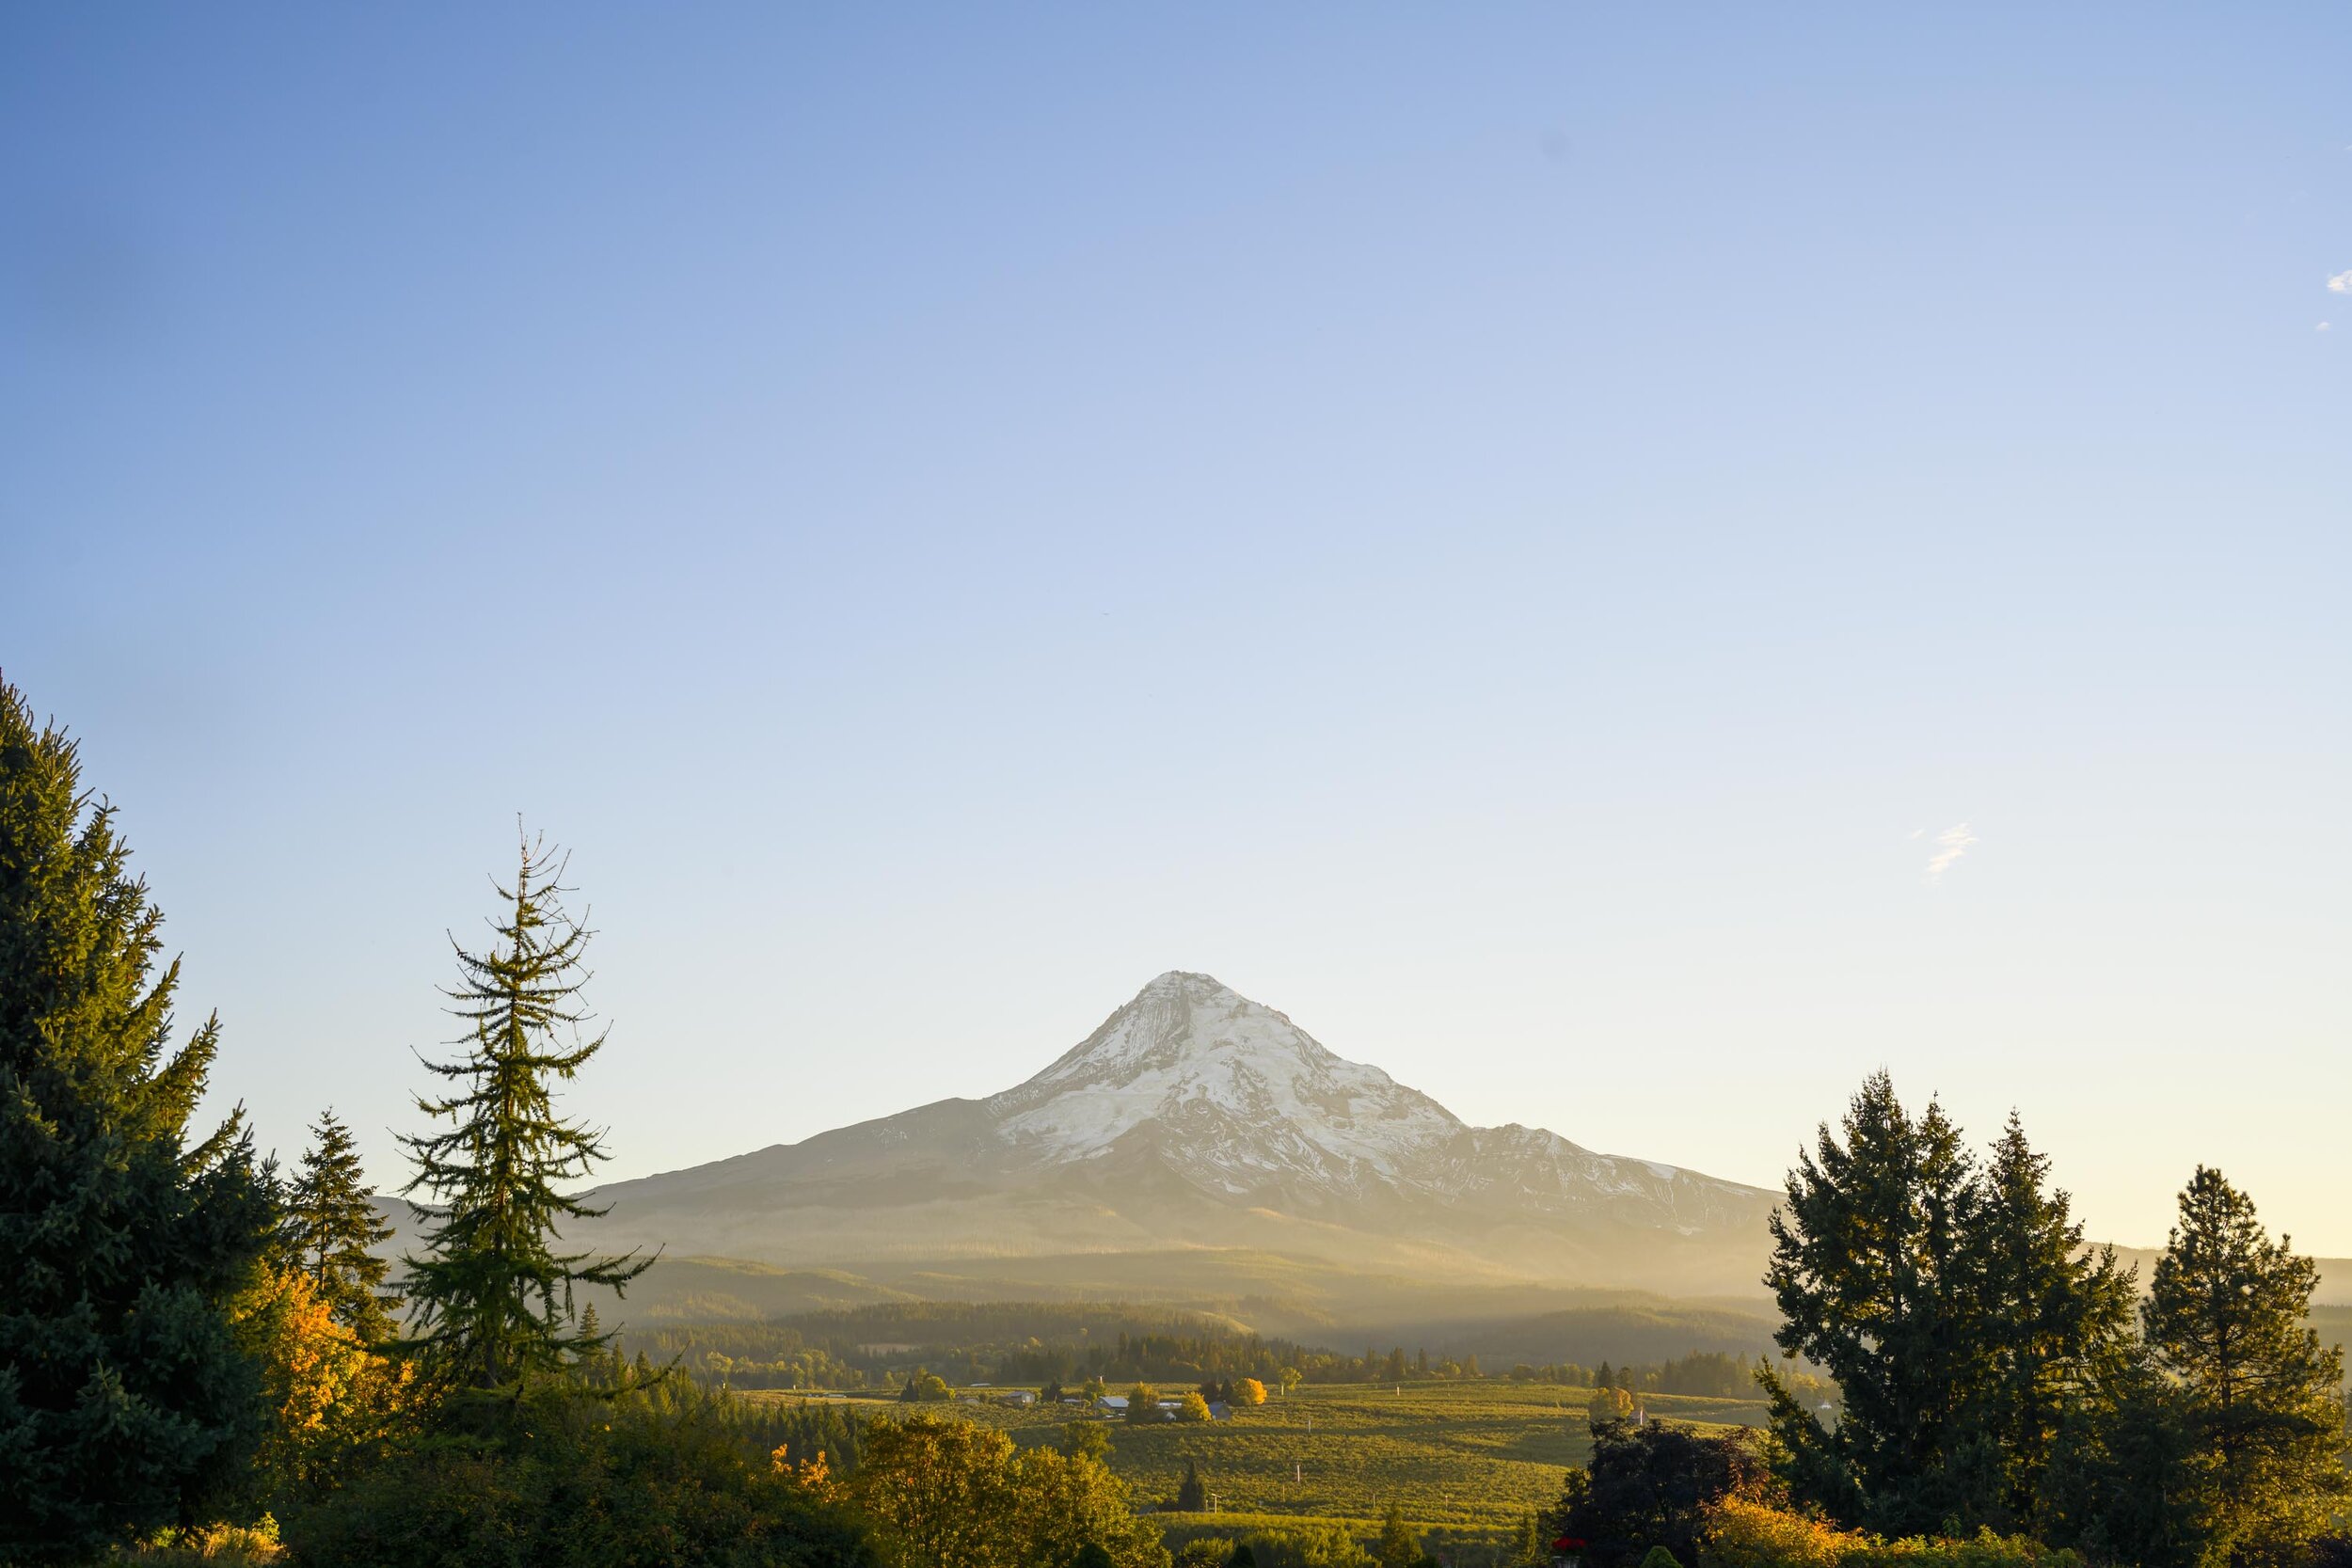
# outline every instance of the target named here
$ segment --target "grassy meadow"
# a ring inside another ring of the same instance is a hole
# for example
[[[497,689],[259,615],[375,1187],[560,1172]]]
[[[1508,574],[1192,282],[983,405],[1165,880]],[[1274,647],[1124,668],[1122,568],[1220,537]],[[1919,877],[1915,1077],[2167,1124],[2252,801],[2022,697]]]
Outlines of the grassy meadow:
[[[1215,1424],[1109,1422],[1112,1469],[1131,1484],[1139,1502],[1172,1500],[1187,1460],[1195,1464],[1220,1513],[1337,1519],[1373,1526],[1391,1500],[1401,1502],[1417,1526],[1498,1528],[1557,1498],[1565,1468],[1582,1462],[1589,1449],[1584,1389],[1489,1379],[1470,1382],[1391,1385],[1309,1385]],[[923,1408],[1005,1428],[1019,1444],[1058,1442],[1068,1412],[960,1402]],[[1764,1414],[1760,1402],[1648,1395],[1651,1416],[1710,1424],[1757,1424]],[[894,1415],[911,1408],[881,1397],[851,1402],[862,1415]],[[742,1397],[790,1401],[802,1396],[781,1393]]]

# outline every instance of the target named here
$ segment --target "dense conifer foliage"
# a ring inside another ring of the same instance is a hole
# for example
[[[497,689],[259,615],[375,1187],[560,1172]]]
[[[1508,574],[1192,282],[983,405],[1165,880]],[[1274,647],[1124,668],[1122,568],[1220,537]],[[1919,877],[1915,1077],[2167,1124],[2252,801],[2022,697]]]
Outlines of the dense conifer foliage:
[[[0,1561],[77,1561],[134,1533],[197,1517],[206,1499],[235,1482],[262,1429],[257,1371],[232,1335],[230,1302],[251,1277],[273,1219],[266,1184],[235,1117],[192,1148],[187,1128],[217,1049],[213,1020],[174,1048],[175,960],[157,971],[161,922],[106,804],[84,789],[75,744],[55,727],[37,725],[23,693],[0,683]]]
[[[2048,1188],[2049,1160],[2030,1148],[2018,1117],[2012,1113],[1983,1173],[1974,1245],[1980,1304],[1988,1332],[1987,1382],[1977,1417],[1993,1459],[1994,1482],[1979,1522],[2004,1531],[2038,1524],[2040,1481],[2070,1405],[2128,1356],[2134,1294],[2132,1278],[2108,1251],[2089,1252],[2067,1194]]]
[[[2342,1348],[2324,1348],[2304,1321],[2319,1277],[2314,1263],[2267,1236],[2249,1199],[2217,1171],[2201,1166],[2180,1196],[2179,1222],[2153,1271],[2144,1314],[2148,1355],[2180,1388],[2196,1462],[2191,1467],[2196,1490],[2207,1497],[2213,1539],[2233,1564],[2289,1564],[2338,1516],[2352,1488],[2345,1473]]]
[[[561,908],[563,860],[540,842],[525,837],[511,887],[501,887],[492,949],[477,955],[455,943],[460,981],[445,992],[467,1031],[458,1058],[427,1066],[455,1086],[446,1099],[419,1098],[419,1109],[449,1130],[405,1139],[417,1170],[407,1191],[424,1193],[437,1210],[426,1229],[424,1257],[405,1259],[413,1338],[407,1343],[439,1384],[477,1391],[514,1390],[535,1375],[560,1375],[576,1357],[602,1347],[599,1338],[580,1333],[574,1313],[574,1289],[582,1283],[623,1290],[651,1260],[556,1251],[562,1222],[601,1214],[564,1191],[604,1158],[599,1134],[557,1114],[552,1094],[601,1049],[604,1036],[582,1040],[579,1032],[593,1017],[581,999],[589,932]]]
[[[1847,1522],[1899,1536],[1931,1529],[1947,1517],[1979,1516],[1993,1482],[1982,1453],[1970,1445],[1993,1373],[1993,1334],[1981,1293],[1974,1235],[1985,1198],[1959,1131],[1933,1103],[1916,1118],[1905,1112],[1883,1072],[1870,1078],[1850,1104],[1839,1139],[1827,1126],[1788,1179],[1788,1203],[1772,1220],[1774,1252],[1768,1277],[1786,1321],[1775,1337],[1784,1351],[1824,1367],[1843,1392],[1843,1411],[1832,1429],[1777,1387],[1776,1433],[1788,1448],[1800,1492]]]
[[[1831,1420],[1805,1407],[1766,1369],[1783,1477],[1798,1499],[1848,1526],[1898,1537],[2010,1531],[2139,1568],[2291,1568],[2334,1528],[2348,1497],[2341,1357],[2306,1324],[2317,1268],[2265,1234],[2249,1201],[2215,1170],[2198,1169],[2134,1323],[2134,1281],[2106,1251],[2092,1251],[2014,1117],[1980,1166],[1937,1107],[1912,1117],[1883,1073],[1867,1082],[1843,1120],[1790,1175],[1769,1278],[1786,1316],[1779,1344],[1828,1369],[1845,1400]]]
[[[384,1289],[390,1263],[376,1250],[394,1233],[377,1212],[349,1130],[330,1111],[323,1112],[313,1130],[315,1140],[301,1158],[299,1172],[287,1188],[283,1244],[335,1319],[364,1343],[378,1344],[392,1337],[392,1312],[400,1298]]]

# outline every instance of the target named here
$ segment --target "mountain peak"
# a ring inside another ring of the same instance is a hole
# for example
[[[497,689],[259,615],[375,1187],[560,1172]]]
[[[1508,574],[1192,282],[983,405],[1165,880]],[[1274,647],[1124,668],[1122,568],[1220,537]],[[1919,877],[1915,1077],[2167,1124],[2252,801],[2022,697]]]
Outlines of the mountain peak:
[[[1247,1000],[1214,976],[1203,973],[1170,969],[1155,976],[1141,988],[1128,1005],[1132,1006],[1154,997],[1180,995],[1196,1000],[1213,1000],[1226,998]]]
[[[1379,1069],[1341,1059],[1279,1012],[1241,995],[1206,974],[1172,970],[1153,978],[1089,1037],[1038,1075],[986,1103],[1009,1137],[1055,1158],[1086,1158],[1146,1125],[1185,1127],[1196,1141],[1212,1144],[1279,1142],[1311,1147],[1317,1167],[1362,1161],[1385,1172],[1403,1145],[1455,1132],[1462,1125],[1433,1100],[1397,1084]]]

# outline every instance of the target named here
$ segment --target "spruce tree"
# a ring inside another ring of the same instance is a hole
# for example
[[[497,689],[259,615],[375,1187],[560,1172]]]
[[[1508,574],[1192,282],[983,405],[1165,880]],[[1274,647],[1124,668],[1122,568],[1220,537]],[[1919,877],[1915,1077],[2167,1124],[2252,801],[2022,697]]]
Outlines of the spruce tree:
[[[392,1311],[400,1298],[383,1290],[390,1263],[374,1250],[393,1233],[375,1210],[373,1189],[366,1184],[352,1135],[330,1109],[323,1113],[313,1129],[315,1141],[300,1161],[300,1172],[288,1187],[283,1239],[295,1267],[308,1275],[336,1319],[367,1344],[380,1344],[393,1336]]]
[[[173,1049],[177,959],[157,970],[161,917],[129,863],[111,806],[83,788],[76,745],[53,724],[37,726],[21,692],[0,682],[0,1561],[27,1564],[86,1560],[131,1536],[198,1518],[207,1500],[240,1472],[262,1430],[258,1372],[233,1342],[227,1304],[250,1278],[273,1227],[269,1190],[236,1115],[194,1148],[187,1129],[218,1047],[216,1020]]]
[[[1187,1458],[1176,1497],[1176,1512],[1198,1513],[1207,1512],[1207,1498],[1204,1484],[1199,1476],[1195,1463]]]
[[[556,1114],[554,1085],[573,1078],[604,1044],[604,1034],[582,1039],[580,1030],[593,1017],[581,998],[589,931],[562,910],[564,859],[539,841],[525,837],[512,888],[501,886],[491,950],[476,955],[453,941],[460,979],[444,992],[466,1029],[456,1059],[425,1065],[455,1086],[445,1099],[418,1098],[421,1112],[452,1124],[447,1131],[405,1139],[417,1172],[405,1191],[425,1193],[437,1210],[424,1231],[424,1256],[405,1258],[404,1293],[411,1304],[411,1337],[403,1343],[445,1388],[513,1393],[531,1381],[563,1371],[604,1342],[574,1321],[574,1288],[586,1284],[623,1291],[652,1259],[555,1250],[563,1222],[602,1215],[564,1190],[604,1159],[600,1134]]]
[[[1784,1447],[1787,1480],[1801,1497],[1845,1522],[1895,1536],[1936,1530],[1947,1520],[1982,1518],[1997,1481],[1971,1432],[1990,1378],[1974,1236],[1981,1193],[1960,1132],[1935,1103],[1915,1119],[1902,1108],[1887,1073],[1867,1079],[1843,1118],[1843,1141],[1824,1123],[1816,1148],[1788,1176],[1786,1203],[1771,1219],[1774,1249],[1767,1277],[1785,1319],[1774,1338],[1786,1354],[1817,1362],[1837,1381],[1846,1402],[1836,1430],[1825,1429],[1766,1368],[1758,1376],[1771,1397],[1772,1428]]]
[[[1991,1524],[2006,1530],[2028,1529],[2035,1524],[2037,1497],[2054,1443],[2071,1407],[2100,1375],[2117,1370],[2130,1353],[2135,1282],[2107,1247],[2094,1254],[2084,1246],[2082,1225],[2072,1220],[2069,1194],[2047,1189],[2048,1158],[2034,1151],[2013,1112],[1984,1172],[1974,1243],[1981,1308],[1986,1321],[1990,1383],[1978,1422],[1999,1478]]]
[[[2342,1347],[2324,1348],[2305,1322],[2318,1275],[2312,1259],[2293,1254],[2288,1240],[2270,1241],[2250,1201],[2218,1172],[2200,1165],[2179,1200],[2180,1219],[2153,1269],[2143,1310],[2144,1338],[2156,1367],[2175,1381],[2185,1395],[2205,1497],[2209,1497],[2215,1547],[2233,1565],[2266,1565],[2294,1561],[2352,1491],[2344,1465]]]

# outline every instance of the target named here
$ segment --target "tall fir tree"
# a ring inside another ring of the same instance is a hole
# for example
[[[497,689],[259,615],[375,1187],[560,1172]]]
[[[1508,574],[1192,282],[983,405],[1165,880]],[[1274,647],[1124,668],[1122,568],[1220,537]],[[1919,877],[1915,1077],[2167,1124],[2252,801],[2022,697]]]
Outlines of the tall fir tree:
[[[2287,1239],[2270,1241],[2251,1201],[2218,1172],[2200,1165],[2179,1200],[2179,1222],[2153,1270],[2143,1308],[2144,1339],[2155,1366],[2175,1382],[2185,1397],[2202,1492],[2209,1500],[2213,1559],[2242,1568],[2266,1568],[2296,1560],[2352,1494],[2345,1467],[2342,1348],[2323,1346],[2306,1322],[2318,1270],[2311,1259],[2295,1255]]]
[[[2007,1531],[2030,1530],[2036,1522],[2037,1499],[2055,1442],[2071,1406],[2102,1376],[2113,1374],[2130,1354],[2136,1282],[2108,1248],[2093,1251],[2084,1246],[2083,1227],[2072,1219],[2070,1195],[2048,1187],[2049,1160],[2032,1148],[2013,1111],[1983,1170],[1973,1243],[1991,1377],[1978,1418],[1987,1458],[1999,1474],[1991,1518],[1976,1520]]]
[[[243,1467],[262,1430],[259,1376],[233,1338],[229,1302],[252,1277],[275,1223],[268,1182],[235,1116],[192,1148],[187,1127],[218,1048],[216,1020],[173,1048],[177,959],[157,970],[161,918],[129,863],[110,806],[83,788],[76,744],[53,725],[37,725],[22,692],[0,681],[0,1561],[27,1564],[88,1560],[134,1534],[193,1521]]]
[[[1982,1194],[1960,1132],[1935,1103],[1916,1118],[1905,1112],[1886,1072],[1867,1079],[1842,1119],[1843,1141],[1827,1125],[1787,1180],[1787,1201],[1770,1221],[1774,1248],[1767,1277],[1785,1321],[1774,1338],[1784,1352],[1821,1365],[1841,1386],[1845,1408],[1834,1429],[1826,1427],[1767,1368],[1761,1372],[1791,1490],[1848,1524],[1897,1535],[1936,1530],[1948,1520],[1981,1517],[1997,1481],[1971,1429],[1990,1378],[1973,1237]]]
[[[467,1029],[457,1059],[426,1066],[456,1087],[445,1099],[419,1098],[419,1109],[450,1129],[405,1139],[416,1171],[405,1191],[426,1194],[436,1212],[424,1231],[424,1256],[404,1258],[411,1333],[404,1343],[444,1388],[511,1393],[533,1380],[560,1373],[604,1343],[574,1320],[575,1289],[585,1284],[622,1291],[652,1259],[556,1250],[563,1223],[604,1214],[565,1191],[605,1158],[600,1134],[557,1115],[552,1092],[596,1054],[606,1036],[583,1039],[580,1027],[593,1018],[581,998],[589,931],[562,910],[564,859],[539,840],[523,837],[512,888],[501,886],[492,948],[477,956],[454,942],[461,979],[444,993]]]
[[[307,1275],[334,1317],[366,1344],[382,1344],[395,1333],[391,1314],[400,1298],[384,1288],[390,1263],[375,1250],[394,1233],[377,1212],[350,1132],[329,1108],[313,1127],[314,1141],[301,1158],[299,1172],[288,1186],[283,1238],[294,1266]]]

